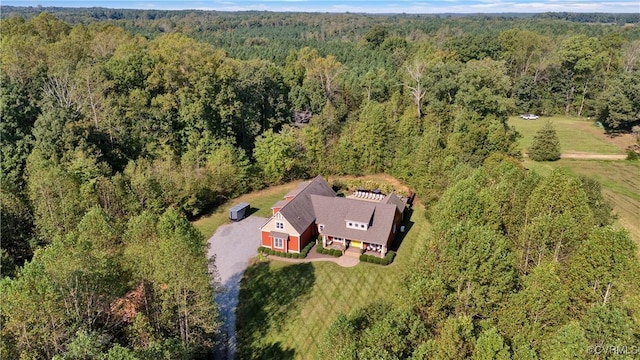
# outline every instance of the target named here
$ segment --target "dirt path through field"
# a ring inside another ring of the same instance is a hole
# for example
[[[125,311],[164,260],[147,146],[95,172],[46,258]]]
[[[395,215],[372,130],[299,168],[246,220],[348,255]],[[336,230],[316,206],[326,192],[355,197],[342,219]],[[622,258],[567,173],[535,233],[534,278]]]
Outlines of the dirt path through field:
[[[602,154],[580,153],[563,153],[559,156],[563,159],[571,159],[594,160],[625,160],[627,156],[622,154]],[[529,157],[528,153],[524,153],[524,157]]]
[[[622,160],[626,159],[626,155],[614,154],[599,154],[577,153],[562,153],[560,158],[567,159],[576,159],[599,160]]]

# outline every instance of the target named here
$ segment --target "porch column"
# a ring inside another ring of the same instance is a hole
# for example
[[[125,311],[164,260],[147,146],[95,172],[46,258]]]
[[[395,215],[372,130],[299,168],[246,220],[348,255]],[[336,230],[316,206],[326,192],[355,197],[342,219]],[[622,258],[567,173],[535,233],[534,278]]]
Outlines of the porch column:
[[[381,253],[380,257],[383,258],[384,258],[384,257],[386,253],[386,246],[384,245],[382,245]]]
[[[327,245],[326,244],[326,235],[322,235],[322,245],[325,249]]]

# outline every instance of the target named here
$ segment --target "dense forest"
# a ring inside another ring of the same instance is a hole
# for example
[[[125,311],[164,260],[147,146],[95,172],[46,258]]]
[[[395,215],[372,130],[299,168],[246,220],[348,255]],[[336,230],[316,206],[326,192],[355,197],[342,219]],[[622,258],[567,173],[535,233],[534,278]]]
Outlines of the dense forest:
[[[211,355],[220,327],[216,305],[215,261],[205,259],[205,237],[189,223],[192,219],[245,192],[313,175],[388,173],[412,186],[425,205],[434,228],[423,259],[406,281],[407,307],[394,313],[358,311],[338,318],[326,335],[327,345],[323,357],[363,358],[384,352],[387,358],[493,358],[566,358],[580,345],[637,344],[640,340],[640,282],[636,247],[625,232],[611,228],[612,217],[596,182],[557,171],[545,179],[518,165],[517,132],[507,124],[507,116],[520,113],[563,114],[595,118],[610,132],[628,132],[640,119],[640,29],[636,16],[510,16],[477,16],[238,13],[93,9],[2,8],[0,92],[2,282],[0,358],[95,358],[118,359],[196,358]],[[397,347],[379,350],[371,339],[382,335],[397,337]],[[355,338],[339,338],[345,326],[363,335]]]
[[[559,169],[546,178],[525,171],[516,161],[499,156],[490,156],[482,167],[468,171],[447,189],[433,210],[432,219],[433,231],[419,261],[407,271],[402,298],[406,306],[389,310],[390,306],[379,302],[337,317],[325,335],[318,358],[345,359],[367,358],[394,359],[543,359],[636,358],[639,335],[640,265],[637,255],[637,247],[625,231],[611,227],[611,214],[601,197],[599,184],[587,178],[576,178]]]

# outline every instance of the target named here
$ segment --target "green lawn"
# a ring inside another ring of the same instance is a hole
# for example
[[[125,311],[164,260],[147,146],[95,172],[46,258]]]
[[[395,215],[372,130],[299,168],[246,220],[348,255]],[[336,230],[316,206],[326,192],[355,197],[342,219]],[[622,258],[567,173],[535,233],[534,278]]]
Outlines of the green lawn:
[[[542,117],[537,120],[524,120],[517,117],[510,117],[509,124],[514,127],[520,132],[522,136],[519,140],[519,144],[524,153],[530,147],[533,137],[538,130],[544,125],[547,120],[551,121],[557,132],[560,142],[562,153],[582,153],[605,154],[625,154],[619,148],[605,140],[602,136],[604,130],[595,126],[593,121],[580,118],[567,117],[563,116],[555,116],[551,117]]]
[[[343,268],[331,262],[319,262],[300,264],[291,264],[278,261],[258,262],[247,269],[241,283],[237,320],[238,358],[247,359],[285,359],[294,358],[311,359],[315,357],[320,343],[327,329],[339,313],[347,313],[355,308],[365,306],[380,298],[392,302],[400,298],[401,283],[405,273],[425,242],[429,232],[429,225],[425,218],[423,209],[417,206],[411,218],[412,224],[398,252],[395,262],[387,267],[366,263],[362,263],[352,268]]]
[[[271,216],[272,212],[271,208],[278,200],[282,200],[285,194],[296,187],[298,183],[290,183],[284,185],[276,186],[260,191],[243,195],[220,206],[211,213],[204,215],[193,223],[207,238],[211,236],[219,226],[229,222],[228,211],[231,207],[240,202],[250,202],[252,214],[259,216],[267,217]]]

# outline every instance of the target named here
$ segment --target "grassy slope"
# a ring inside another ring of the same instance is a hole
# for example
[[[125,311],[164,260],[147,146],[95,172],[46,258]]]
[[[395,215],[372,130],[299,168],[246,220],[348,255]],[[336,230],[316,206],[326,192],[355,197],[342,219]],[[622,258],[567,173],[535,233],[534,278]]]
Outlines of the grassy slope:
[[[525,153],[530,146],[534,135],[548,120],[552,122],[557,132],[560,142],[562,153],[583,153],[606,154],[625,154],[618,147],[608,141],[602,136],[603,130],[596,127],[592,121],[576,118],[561,116],[554,116],[552,117],[543,117],[537,120],[523,120],[517,117],[510,117],[509,124],[515,127],[523,136],[519,141],[519,144]]]
[[[640,209],[640,166],[640,162],[593,160],[563,159],[556,162],[536,162],[526,159],[524,163],[527,168],[535,170],[544,175],[559,167],[563,167],[575,174],[587,175],[599,181],[602,185],[605,198],[609,201],[618,217],[617,224],[623,226],[628,229],[632,237],[640,244],[640,225],[637,219]],[[614,145],[613,140],[609,141],[603,135],[603,130],[595,127],[591,121],[560,116],[548,118],[554,123],[560,140],[562,152],[610,154],[624,154],[619,146]],[[508,122],[513,126],[523,135],[519,142],[523,152],[529,146],[536,131],[544,125],[545,118],[535,121],[525,121],[513,116]]]
[[[411,219],[413,223],[399,249],[396,261],[387,267],[365,263],[360,264],[352,268],[343,268],[334,263],[320,262],[293,265],[278,261],[258,262],[248,268],[241,283],[240,298],[237,314],[239,358],[296,358],[311,359],[315,357],[320,343],[328,327],[340,312],[347,313],[357,307],[365,306],[376,300],[399,301],[397,295],[401,290],[401,283],[408,266],[424,243],[429,232],[429,226],[424,216],[424,209],[416,207]]]

